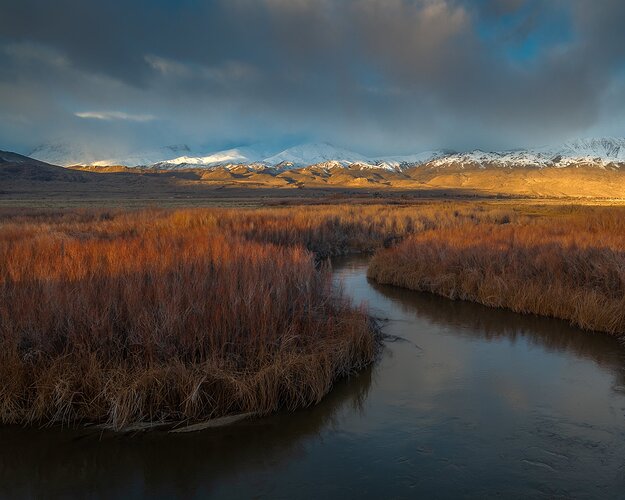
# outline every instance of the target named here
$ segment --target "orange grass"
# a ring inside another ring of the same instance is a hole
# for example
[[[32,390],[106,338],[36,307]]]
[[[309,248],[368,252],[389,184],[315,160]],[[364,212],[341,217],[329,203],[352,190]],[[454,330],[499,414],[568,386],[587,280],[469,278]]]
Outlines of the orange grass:
[[[529,312],[565,317],[587,328],[623,332],[623,211],[608,209],[435,202],[409,206],[373,205],[308,206],[250,210],[240,209],[65,211],[0,209],[0,423],[102,422],[118,428],[137,422],[200,420],[243,412],[267,413],[281,409],[293,409],[317,403],[331,388],[334,381],[372,362],[379,344],[366,310],[354,307],[332,288],[328,266],[322,265],[323,257],[399,245],[376,255],[370,273],[378,280]]]
[[[198,420],[242,412],[266,413],[283,408],[292,409],[317,403],[337,379],[373,361],[377,343],[367,311],[354,308],[332,289],[328,268],[319,264],[323,257],[354,251],[366,251],[390,244],[415,231],[454,225],[459,221],[498,217],[480,208],[468,205],[452,210],[445,203],[418,207],[356,206],[297,207],[256,210],[199,209],[195,210],[93,211],[0,210],[0,423],[100,421],[117,428],[136,422]]]
[[[625,335],[625,209],[613,207],[593,208],[565,209],[550,215],[538,217],[523,217],[509,224],[477,223],[465,222],[457,226],[422,232],[411,236],[396,247],[378,252],[370,264],[368,276],[380,283],[397,285],[415,290],[431,292],[450,298],[474,301],[488,306],[506,308],[522,313],[529,313],[565,319],[582,328],[618,335]]]
[[[220,226],[219,212],[165,212],[70,214],[46,217],[8,218],[0,228],[0,421],[4,423],[93,421],[105,422],[117,428],[139,421],[196,420],[249,411],[265,413],[282,408],[292,409],[316,403],[329,391],[334,381],[372,362],[377,346],[366,311],[354,308],[331,289],[331,277],[326,267],[315,268],[314,256],[300,245],[284,246],[248,240]]]

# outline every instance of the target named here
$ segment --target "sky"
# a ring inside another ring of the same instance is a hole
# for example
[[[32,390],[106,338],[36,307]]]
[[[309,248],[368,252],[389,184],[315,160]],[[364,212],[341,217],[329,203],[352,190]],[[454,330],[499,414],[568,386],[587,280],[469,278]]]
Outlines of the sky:
[[[27,153],[41,143],[83,144],[94,150],[128,151],[177,144],[199,145],[208,150],[260,143],[280,148],[303,142],[326,142],[367,154],[404,154],[433,149],[503,149],[551,144],[578,137],[625,136],[625,2],[621,0],[87,0],[0,0],[0,149]]]

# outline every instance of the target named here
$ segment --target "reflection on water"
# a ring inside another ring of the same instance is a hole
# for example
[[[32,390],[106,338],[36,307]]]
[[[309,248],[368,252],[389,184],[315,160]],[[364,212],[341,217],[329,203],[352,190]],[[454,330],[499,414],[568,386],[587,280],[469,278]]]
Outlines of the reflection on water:
[[[578,357],[592,360],[605,367],[613,368],[619,384],[625,385],[625,352],[622,342],[602,333],[591,333],[572,327],[563,320],[544,318],[533,315],[523,315],[500,309],[494,309],[465,301],[454,301],[431,294],[408,292],[400,288],[368,281],[373,290],[401,306],[401,310],[404,315],[414,315],[442,328],[454,330],[454,333],[491,341],[506,339],[512,342],[521,339],[529,344],[552,351],[571,353]]]
[[[170,434],[159,432],[125,435],[91,430],[27,429],[14,426],[0,428],[0,495],[9,498],[24,496],[81,496],[87,493],[105,497],[147,496],[160,498],[206,496],[214,492],[216,481],[226,484],[252,468],[271,468],[272,464],[296,460],[306,454],[305,442],[308,437],[317,435],[322,429],[335,427],[339,410],[360,413],[371,384],[372,369],[367,369],[349,380],[339,383],[322,404],[305,411],[248,421],[229,427],[188,434]]]
[[[581,332],[561,321],[527,316],[370,283],[366,278],[366,258],[352,258],[335,261],[337,280],[356,302],[367,301],[374,315],[389,319],[383,324],[386,333],[406,340],[388,343],[378,365],[338,385],[320,405],[310,409],[186,435],[155,432],[130,437],[80,430],[0,428],[0,496],[8,498],[57,496],[138,497],[266,497],[270,498],[367,497],[526,497],[621,497],[625,487],[625,348],[611,337]]]

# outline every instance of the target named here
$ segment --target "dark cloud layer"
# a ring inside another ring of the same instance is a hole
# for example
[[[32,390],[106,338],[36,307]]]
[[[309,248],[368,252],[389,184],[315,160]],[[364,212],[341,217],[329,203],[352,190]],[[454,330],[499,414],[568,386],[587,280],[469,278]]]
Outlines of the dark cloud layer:
[[[0,129],[2,147],[25,150],[42,141],[96,141],[104,147],[192,142],[215,146],[258,141],[325,140],[367,152],[406,152],[432,147],[510,147],[549,142],[592,133],[623,135],[625,104],[617,98],[625,94],[625,3],[620,0],[325,0],[141,0],[135,1],[1,0],[0,65]]]

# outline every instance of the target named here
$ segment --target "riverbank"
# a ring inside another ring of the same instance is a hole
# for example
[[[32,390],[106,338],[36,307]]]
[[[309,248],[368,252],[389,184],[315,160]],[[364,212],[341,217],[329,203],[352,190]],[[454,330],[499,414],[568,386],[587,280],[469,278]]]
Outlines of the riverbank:
[[[326,498],[349,498],[355,490],[366,490],[371,498],[411,498],[415,496],[461,498],[470,491],[483,498],[502,496],[509,498],[559,497],[618,498],[623,489],[621,474],[625,449],[623,418],[625,411],[625,347],[611,336],[588,334],[559,320],[520,314],[397,287],[380,285],[366,278],[369,256],[346,256],[332,259],[334,281],[354,303],[367,302],[371,314],[385,318],[384,333],[406,341],[387,342],[376,363],[337,383],[318,405],[294,412],[285,411],[195,433],[171,433],[162,428],[123,435],[90,427],[0,426],[0,498],[82,497],[104,492],[110,498],[143,498],[147,496],[239,498],[300,498],[304,487]]]
[[[571,324],[586,330],[599,331],[619,336],[625,335],[625,215],[620,208],[581,208],[574,211],[516,221],[505,219],[498,224],[464,222],[454,227],[425,231],[411,236],[394,248],[378,252],[369,266],[368,276],[377,282],[438,294],[451,299],[468,300],[492,307],[505,308],[524,314],[534,314],[568,320]]]

